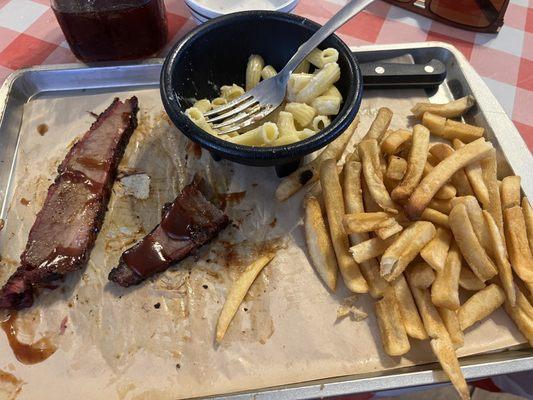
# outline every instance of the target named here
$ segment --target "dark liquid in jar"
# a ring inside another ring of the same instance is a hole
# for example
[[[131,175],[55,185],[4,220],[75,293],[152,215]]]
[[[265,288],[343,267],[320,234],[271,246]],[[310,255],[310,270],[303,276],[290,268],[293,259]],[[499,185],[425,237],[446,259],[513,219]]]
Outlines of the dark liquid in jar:
[[[84,62],[137,59],[153,55],[163,47],[167,39],[167,22],[163,0],[148,0],[142,5],[130,6],[126,5],[112,6],[109,0],[92,1],[94,9],[87,11],[78,11],[54,10],[57,19],[75,56]]]

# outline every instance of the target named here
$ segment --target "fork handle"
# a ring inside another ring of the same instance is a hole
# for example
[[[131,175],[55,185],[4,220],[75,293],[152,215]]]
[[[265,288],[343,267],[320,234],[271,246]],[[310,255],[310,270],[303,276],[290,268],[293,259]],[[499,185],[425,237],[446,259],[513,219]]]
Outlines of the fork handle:
[[[375,0],[351,0],[336,14],[308,39],[305,43],[301,45],[297,51],[280,72],[280,75],[288,77],[300,63],[304,60],[306,56],[322,42],[350,19],[361,11]]]

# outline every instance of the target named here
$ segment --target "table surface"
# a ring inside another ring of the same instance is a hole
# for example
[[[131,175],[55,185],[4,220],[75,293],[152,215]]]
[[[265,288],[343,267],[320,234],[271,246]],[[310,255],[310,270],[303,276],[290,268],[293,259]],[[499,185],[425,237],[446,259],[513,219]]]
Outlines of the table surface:
[[[533,150],[533,0],[511,0],[505,18],[505,23],[498,35],[471,32],[450,27],[378,0],[366,10],[343,26],[337,33],[348,45],[384,44],[423,41],[441,41],[453,44],[465,55],[498,99],[521,133],[529,147]],[[43,64],[56,64],[78,62],[70,51],[47,0],[0,0],[0,84],[14,69]],[[195,26],[187,8],[182,0],[166,0],[171,40],[162,54],[178,39]],[[324,24],[347,0],[300,0],[295,13]]]

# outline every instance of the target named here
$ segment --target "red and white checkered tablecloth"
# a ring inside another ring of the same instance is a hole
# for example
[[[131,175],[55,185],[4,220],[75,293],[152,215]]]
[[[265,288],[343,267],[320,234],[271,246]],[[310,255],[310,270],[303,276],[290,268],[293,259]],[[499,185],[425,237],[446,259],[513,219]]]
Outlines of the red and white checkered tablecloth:
[[[408,12],[378,0],[365,11],[342,27],[337,33],[350,45],[383,44],[434,40],[448,42],[460,49],[492,90],[525,139],[530,149],[533,149],[533,0],[511,0],[505,18],[505,24],[498,35],[477,33],[456,29]],[[0,0],[0,84],[14,69],[41,64],[69,63],[77,61],[71,53],[47,0]],[[195,24],[182,0],[166,0],[171,38],[170,44],[193,28]],[[322,24],[344,4],[347,0],[301,0],[294,12]]]

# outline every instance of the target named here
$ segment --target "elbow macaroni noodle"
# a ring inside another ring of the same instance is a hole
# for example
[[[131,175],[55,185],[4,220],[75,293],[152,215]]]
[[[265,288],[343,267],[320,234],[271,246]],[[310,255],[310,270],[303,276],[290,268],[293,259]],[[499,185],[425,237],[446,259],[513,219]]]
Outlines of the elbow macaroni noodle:
[[[207,132],[224,140],[237,144],[251,146],[281,146],[291,144],[311,137],[331,123],[331,118],[338,114],[343,100],[340,91],[333,85],[340,79],[340,68],[337,63],[339,52],[331,47],[324,50],[315,49],[296,69],[289,79],[287,90],[286,101],[261,125],[251,130],[240,132],[225,133],[214,129],[206,120],[203,114],[209,111],[234,100],[257,85],[262,80],[270,79],[278,73],[272,65],[266,65],[262,57],[258,55],[251,55],[246,66],[245,88],[235,84],[220,87],[220,96],[212,100],[202,99],[197,101],[185,112],[192,122]],[[309,73],[314,66],[315,70]]]

